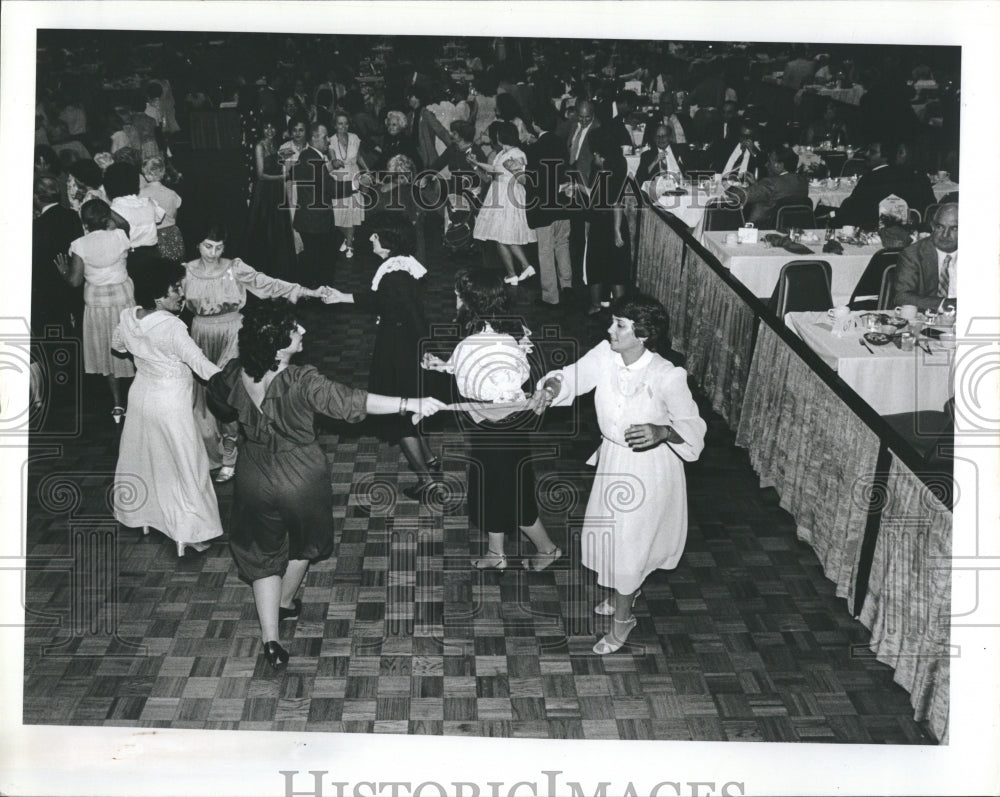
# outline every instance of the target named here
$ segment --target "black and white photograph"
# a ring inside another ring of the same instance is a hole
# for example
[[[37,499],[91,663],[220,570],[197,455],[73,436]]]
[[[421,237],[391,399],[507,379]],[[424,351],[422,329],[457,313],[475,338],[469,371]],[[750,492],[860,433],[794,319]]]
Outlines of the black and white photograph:
[[[999,12],[995,3],[517,2],[13,2],[3,4],[1,120],[6,290],[0,292],[0,490],[5,520],[0,674],[3,703],[2,795],[563,795],[996,794],[1000,597],[997,480],[1000,437]]]

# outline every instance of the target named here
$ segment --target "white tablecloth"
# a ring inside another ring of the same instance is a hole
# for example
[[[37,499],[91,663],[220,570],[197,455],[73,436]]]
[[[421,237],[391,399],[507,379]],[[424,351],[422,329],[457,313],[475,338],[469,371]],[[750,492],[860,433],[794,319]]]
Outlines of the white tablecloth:
[[[841,379],[849,386],[880,415],[929,410],[941,410],[953,393],[954,350],[945,350],[938,343],[919,337],[931,350],[931,355],[915,345],[913,352],[903,352],[892,343],[881,346],[871,346],[872,352],[860,344],[863,329],[837,338],[831,332],[831,323],[824,312],[787,313],[785,322],[803,341],[837,372]]]
[[[655,202],[658,207],[671,213],[691,229],[695,239],[701,239],[703,235],[703,228],[706,206],[710,200],[723,196],[721,177],[719,181],[707,180],[696,183],[687,181],[677,186],[677,190],[681,190],[685,193],[676,195],[668,194],[661,195]],[[644,193],[649,197],[649,181],[641,187]]]
[[[857,246],[843,243],[844,255],[835,255],[822,252],[825,230],[817,230],[820,241],[816,243],[804,243],[814,254],[794,254],[782,248],[767,247],[763,242],[763,237],[769,231],[760,231],[760,243],[729,245],[725,244],[726,232],[705,232],[702,238],[704,246],[743,284],[756,296],[766,298],[772,295],[783,265],[793,260],[823,260],[830,263],[832,271],[832,296],[835,306],[846,304],[873,254],[880,249],[880,245]]]
[[[857,181],[850,181],[846,179],[842,179],[831,184],[829,180],[823,179],[817,184],[810,182],[809,189],[809,195],[816,206],[820,203],[830,207],[839,207],[843,201],[850,195]],[[941,182],[932,182],[932,189],[936,199],[939,200],[947,194],[959,190],[959,184],[948,180]],[[916,208],[922,215],[927,208]]]

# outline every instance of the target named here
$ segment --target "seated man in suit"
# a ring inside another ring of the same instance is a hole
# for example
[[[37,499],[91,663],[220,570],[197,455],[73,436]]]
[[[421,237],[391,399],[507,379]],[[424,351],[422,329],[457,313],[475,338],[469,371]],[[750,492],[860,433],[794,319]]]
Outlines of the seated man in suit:
[[[905,164],[897,164],[895,159],[909,151],[906,145],[891,146],[887,141],[874,141],[869,145],[867,159],[870,168],[859,180],[852,192],[835,212],[836,226],[851,225],[873,231],[879,227],[879,203],[888,196],[893,194],[906,201],[907,206],[921,211],[936,200],[926,175],[919,174]]]
[[[931,235],[902,250],[896,268],[894,302],[899,305],[911,304],[917,306],[919,310],[936,312],[951,299],[957,297],[958,204],[944,204],[938,208],[931,225]]]
[[[799,158],[789,147],[782,145],[772,148],[766,166],[768,174],[745,189],[745,219],[759,228],[768,229],[774,228],[776,212],[779,206],[797,201],[805,205],[811,205],[808,193],[808,179],[805,175],[795,173]]]
[[[674,138],[673,128],[661,123],[655,129],[653,147],[644,151],[641,155],[636,172],[636,183],[641,186],[652,178],[660,174],[670,174],[675,176],[678,180],[682,179],[684,171],[684,162]]]
[[[715,161],[713,167],[719,174],[743,177],[748,174],[752,177],[756,177],[763,170],[765,163],[764,157],[755,140],[755,127],[748,119],[741,119],[740,124],[739,140],[727,155],[724,162],[720,159]]]

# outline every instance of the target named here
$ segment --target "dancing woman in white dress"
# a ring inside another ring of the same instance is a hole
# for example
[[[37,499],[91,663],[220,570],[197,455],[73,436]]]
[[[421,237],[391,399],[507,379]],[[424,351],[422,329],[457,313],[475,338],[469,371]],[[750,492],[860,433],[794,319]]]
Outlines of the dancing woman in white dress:
[[[569,405],[575,397],[594,390],[595,409],[603,439],[596,457],[597,471],[587,507],[581,541],[582,565],[597,572],[597,583],[612,590],[612,595],[594,608],[596,614],[614,617],[612,630],[593,647],[600,656],[620,650],[637,621],[631,611],[643,582],[653,570],[674,570],[683,554],[687,531],[687,497],[683,461],[695,461],[703,450],[706,427],[688,388],[686,371],[663,358],[656,350],[666,346],[666,309],[652,297],[635,295],[613,301],[609,340],[598,344],[576,363],[546,375],[539,385],[555,376],[562,379],[554,405]]]

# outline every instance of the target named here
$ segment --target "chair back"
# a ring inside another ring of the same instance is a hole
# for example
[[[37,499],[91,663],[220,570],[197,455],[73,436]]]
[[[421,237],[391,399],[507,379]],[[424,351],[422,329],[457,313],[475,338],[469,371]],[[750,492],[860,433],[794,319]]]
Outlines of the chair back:
[[[894,269],[899,255],[899,249],[883,249],[873,254],[866,268],[852,292],[849,305],[852,310],[869,310],[880,309],[880,298],[882,294],[884,281],[884,275],[887,269]]]
[[[929,205],[928,205],[923,214],[924,229],[925,227],[928,231],[940,206],[940,203],[934,203]]]
[[[908,221],[909,225],[916,229],[920,227],[922,223],[922,217],[920,211],[914,208],[908,208]]]
[[[778,317],[782,319],[787,312],[824,311],[833,308],[831,289],[832,270],[828,262],[819,260],[796,260],[785,264],[782,268],[771,302],[772,308]]]
[[[895,292],[895,277],[896,265],[892,264],[886,268],[883,272],[879,293],[877,307],[878,310],[886,310],[894,306],[895,302],[894,296]]]
[[[720,200],[716,199],[710,201],[706,206],[703,228],[704,231],[734,231],[745,224],[742,207],[730,207]]]
[[[846,161],[841,171],[841,177],[845,177],[864,174],[868,170],[867,160],[860,158],[851,158]]]
[[[809,229],[815,229],[817,225],[812,205],[797,201],[779,205],[776,212],[775,223],[775,229],[782,232],[787,232],[790,228]]]

